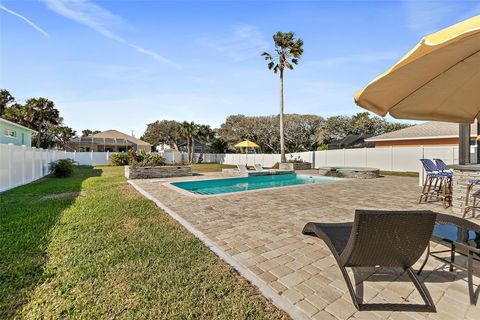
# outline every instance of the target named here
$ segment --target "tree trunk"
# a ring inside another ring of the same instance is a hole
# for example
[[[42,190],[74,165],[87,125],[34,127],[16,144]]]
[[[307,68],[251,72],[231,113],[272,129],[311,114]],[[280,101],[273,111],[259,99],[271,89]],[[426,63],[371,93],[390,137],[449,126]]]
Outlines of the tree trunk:
[[[279,116],[280,124],[279,129],[280,127],[280,147],[281,159],[281,163],[285,163],[286,161],[285,149],[284,132],[284,123],[283,119],[284,115],[284,108],[283,87],[283,69],[280,69],[280,112]]]

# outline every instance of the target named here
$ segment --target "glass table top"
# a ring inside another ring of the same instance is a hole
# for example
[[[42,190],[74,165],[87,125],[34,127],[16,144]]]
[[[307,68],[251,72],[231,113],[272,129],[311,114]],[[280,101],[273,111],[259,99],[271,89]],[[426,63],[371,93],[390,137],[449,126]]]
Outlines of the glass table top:
[[[452,224],[442,224],[436,223],[432,235],[440,240],[453,243],[454,242],[462,243],[471,247],[478,249],[480,249],[480,233],[472,230]]]

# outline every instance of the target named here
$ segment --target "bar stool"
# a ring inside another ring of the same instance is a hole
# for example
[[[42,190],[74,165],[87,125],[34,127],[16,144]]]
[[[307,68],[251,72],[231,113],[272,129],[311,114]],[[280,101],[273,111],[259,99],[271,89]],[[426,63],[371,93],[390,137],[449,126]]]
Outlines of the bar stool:
[[[475,217],[475,210],[480,208],[479,202],[480,198],[480,190],[473,192],[472,191],[475,185],[480,185],[480,179],[469,179],[468,182],[464,208],[463,217],[461,218],[465,218],[468,212],[472,210],[472,217]],[[471,197],[473,201],[471,205],[468,203],[470,203],[470,199]]]

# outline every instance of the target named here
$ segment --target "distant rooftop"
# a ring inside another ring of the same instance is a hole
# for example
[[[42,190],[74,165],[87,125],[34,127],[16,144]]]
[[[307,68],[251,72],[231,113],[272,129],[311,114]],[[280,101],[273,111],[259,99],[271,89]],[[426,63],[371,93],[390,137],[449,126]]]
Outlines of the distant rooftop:
[[[366,139],[367,142],[385,141],[402,140],[425,139],[430,139],[453,138],[459,137],[459,123],[439,122],[432,121],[434,122],[427,122],[391,132]],[[471,136],[473,137],[477,136],[477,125],[475,123],[471,125]]]

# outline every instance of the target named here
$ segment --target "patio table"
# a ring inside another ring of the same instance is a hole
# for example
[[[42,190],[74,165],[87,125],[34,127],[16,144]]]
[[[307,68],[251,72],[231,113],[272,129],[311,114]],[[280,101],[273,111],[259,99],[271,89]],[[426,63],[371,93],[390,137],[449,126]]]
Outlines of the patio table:
[[[431,237],[431,241],[437,243],[447,246],[449,250],[430,251],[430,245],[427,250],[427,256],[418,272],[420,274],[430,255],[437,259],[449,264],[451,272],[454,267],[467,271],[468,284],[469,290],[470,303],[476,305],[476,295],[473,286],[473,271],[480,271],[480,268],[475,269],[473,266],[474,261],[480,261],[480,226],[472,222],[462,218],[450,215],[438,213],[434,229]],[[460,264],[455,262],[455,258],[456,254],[464,255],[467,259],[466,267]],[[445,253],[450,252],[450,258],[438,256],[439,253]]]

